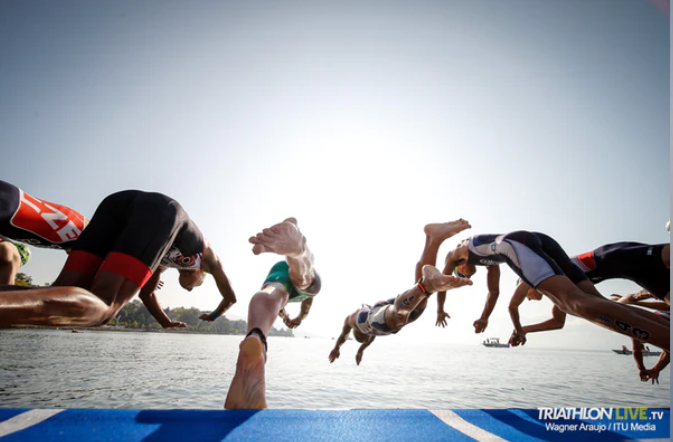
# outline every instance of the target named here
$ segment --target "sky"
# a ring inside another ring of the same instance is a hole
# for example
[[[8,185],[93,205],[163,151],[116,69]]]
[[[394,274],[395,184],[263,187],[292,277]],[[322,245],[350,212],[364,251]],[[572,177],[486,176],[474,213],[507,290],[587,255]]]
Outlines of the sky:
[[[465,218],[473,227],[444,243],[437,262],[461,239],[476,234],[531,230],[549,233],[573,256],[616,241],[670,242],[665,226],[670,217],[669,2],[640,0],[500,1],[210,1],[162,0],[101,2],[2,0],[0,19],[0,177],[38,198],[67,205],[90,217],[103,197],[120,190],[135,189],[163,192],[181,203],[219,254],[239,300],[226,316],[246,319],[249,302],[278,256],[253,256],[248,238],[262,229],[293,215],[307,238],[324,286],[297,335],[337,337],[345,317],[363,304],[393,297],[414,285],[414,268],[424,246],[424,224]],[[480,316],[487,293],[483,268],[473,278],[475,285],[448,293],[446,309],[452,317],[446,330],[435,327],[435,299],[420,319],[392,338],[403,344],[421,340],[474,345],[491,336],[506,340],[513,329],[506,309],[517,278],[507,267],[502,269],[500,298],[485,334],[475,335],[471,323]],[[527,346],[608,350],[629,343],[629,339],[570,316],[563,331],[530,335]],[[212,278],[189,294],[178,287],[176,271],[169,271],[158,297],[162,306],[213,310],[221,299]],[[31,261],[21,269],[39,283],[54,281],[65,261],[65,252],[34,249]],[[548,319],[551,302],[524,302],[521,311],[523,325]],[[620,280],[598,285],[604,295],[637,291],[636,284]],[[288,306],[291,315],[298,313],[298,305]]]

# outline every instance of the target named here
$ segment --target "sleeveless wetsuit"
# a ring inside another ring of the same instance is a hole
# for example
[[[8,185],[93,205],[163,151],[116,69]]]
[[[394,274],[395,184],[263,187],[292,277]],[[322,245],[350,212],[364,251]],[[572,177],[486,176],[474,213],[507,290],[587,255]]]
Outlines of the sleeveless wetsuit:
[[[389,327],[385,321],[385,313],[388,307],[394,304],[396,298],[392,298],[377,303],[372,306],[364,304],[356,316],[356,323],[355,323],[357,330],[366,335],[381,336],[398,333],[399,329],[394,331]]]
[[[72,243],[77,239],[84,229],[84,216],[78,212],[65,206],[35,198],[10,183],[0,180],[0,234],[8,238],[37,247],[67,249],[71,248]]]
[[[276,282],[282,284],[289,293],[288,302],[301,302],[318,294],[321,288],[321,280],[319,275],[315,271],[314,279],[310,286],[303,290],[300,290],[292,284],[289,274],[289,264],[285,261],[279,261],[272,267],[263,284],[262,287],[263,288],[272,282]]]
[[[98,207],[87,228],[74,245],[64,269],[91,275],[95,275],[98,270],[111,272],[122,276],[142,287],[172,248],[175,250],[166,258],[168,263],[191,268],[201,261],[204,243],[202,234],[178,202],[163,194],[132,190],[127,190],[113,194],[104,199]]]
[[[661,257],[662,251],[666,244],[651,245],[634,242],[620,242],[602,246],[592,251],[573,257],[573,262],[579,266],[593,283],[599,283],[606,280],[619,278],[632,281],[647,290],[660,300],[664,300],[666,295],[670,290],[670,270],[665,266]]]
[[[535,287],[544,280],[556,275],[565,275],[575,283],[588,279],[581,270],[575,265],[557,242],[553,238],[538,232],[516,231],[504,235],[490,234],[474,236],[468,241],[468,257],[467,264],[485,266],[497,265],[505,263],[524,281],[531,287]]]

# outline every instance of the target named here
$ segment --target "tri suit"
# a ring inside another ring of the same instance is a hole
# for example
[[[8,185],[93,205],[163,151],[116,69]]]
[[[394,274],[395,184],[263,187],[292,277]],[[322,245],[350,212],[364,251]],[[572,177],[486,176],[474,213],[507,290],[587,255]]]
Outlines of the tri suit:
[[[115,193],[105,198],[98,207],[86,229],[74,245],[63,270],[74,271],[93,276],[97,271],[108,271],[122,276],[142,287],[159,265],[187,269],[200,269],[205,243],[202,233],[177,201],[163,194],[136,190],[128,190]]]

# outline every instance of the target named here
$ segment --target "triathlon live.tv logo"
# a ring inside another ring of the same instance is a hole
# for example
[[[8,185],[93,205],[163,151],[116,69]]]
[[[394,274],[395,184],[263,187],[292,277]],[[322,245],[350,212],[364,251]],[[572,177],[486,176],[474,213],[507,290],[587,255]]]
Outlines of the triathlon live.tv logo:
[[[560,433],[578,431],[585,431],[601,433],[605,431],[618,432],[651,432],[657,430],[657,424],[664,424],[665,412],[661,409],[655,409],[651,410],[646,407],[633,407],[629,408],[538,408],[538,419],[545,422],[546,430]],[[568,421],[589,421],[587,422],[566,422]]]

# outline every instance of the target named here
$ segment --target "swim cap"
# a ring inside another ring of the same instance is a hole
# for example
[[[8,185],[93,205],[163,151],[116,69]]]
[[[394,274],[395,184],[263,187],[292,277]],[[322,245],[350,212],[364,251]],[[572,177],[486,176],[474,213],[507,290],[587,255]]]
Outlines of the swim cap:
[[[666,225],[666,229],[670,234],[670,220],[669,220]]]
[[[21,266],[23,266],[29,261],[31,254],[31,252],[28,246],[24,244],[12,241],[12,243],[16,246],[19,253],[21,262]]]

